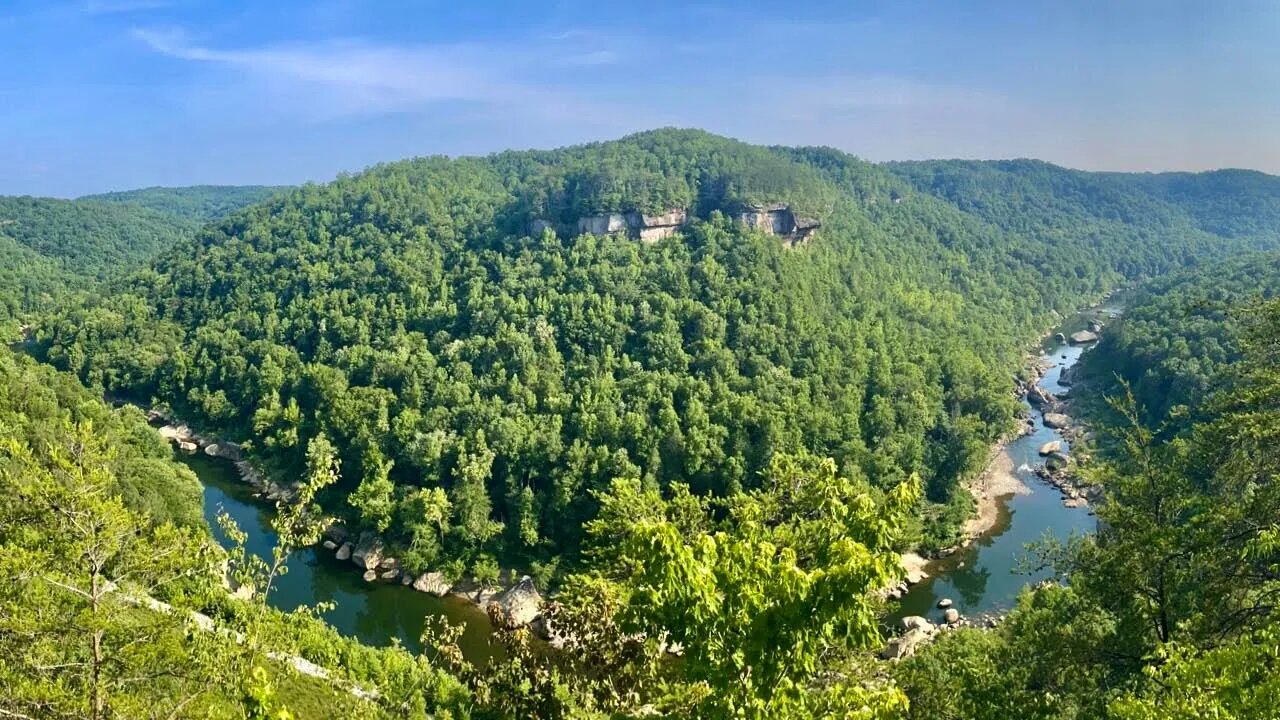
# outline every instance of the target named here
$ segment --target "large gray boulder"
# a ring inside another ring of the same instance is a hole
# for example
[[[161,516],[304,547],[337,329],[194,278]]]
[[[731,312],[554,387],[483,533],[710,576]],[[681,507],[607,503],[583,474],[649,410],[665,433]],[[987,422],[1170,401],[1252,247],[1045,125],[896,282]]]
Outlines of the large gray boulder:
[[[958,623],[960,619],[960,612],[954,608],[947,608],[944,613],[944,621],[949,625],[954,625]]]
[[[1045,390],[1038,385],[1033,384],[1028,389],[1026,399],[1033,407],[1042,408],[1053,404],[1056,400],[1053,394]]]
[[[1094,332],[1086,330],[1082,330],[1074,333],[1070,336],[1071,344],[1086,344],[1098,341],[1098,335]]]
[[[1045,413],[1043,417],[1043,422],[1047,427],[1055,429],[1064,429],[1070,427],[1071,421],[1068,416],[1060,413],[1054,413]]]
[[[927,629],[917,627],[906,631],[900,636],[891,639],[881,654],[884,659],[891,660],[899,660],[912,656],[919,647],[929,642],[936,635],[936,630],[931,627]]]
[[[1053,453],[1061,451],[1062,445],[1062,441],[1058,440],[1055,440],[1044,443],[1039,449],[1039,454],[1042,456],[1047,456]]]
[[[490,608],[496,607],[501,612],[490,614],[497,616],[503,624],[510,628],[522,627],[533,621],[540,613],[543,600],[529,576],[523,576],[521,580],[510,588],[494,596],[490,602]]]
[[[337,550],[335,556],[336,559],[341,561],[350,559],[353,550],[351,542],[344,542]]]
[[[421,575],[413,581],[413,589],[434,595],[438,597],[442,597],[450,591],[452,585],[441,572],[429,572]]]
[[[353,563],[368,570],[375,570],[383,558],[384,547],[380,538],[374,533],[367,532],[362,534],[357,545],[350,556]]]

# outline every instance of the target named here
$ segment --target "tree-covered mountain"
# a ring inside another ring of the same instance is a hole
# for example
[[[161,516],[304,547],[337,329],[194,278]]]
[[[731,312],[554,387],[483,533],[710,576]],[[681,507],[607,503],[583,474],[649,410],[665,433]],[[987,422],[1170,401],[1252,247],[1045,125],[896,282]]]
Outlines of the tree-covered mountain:
[[[271,195],[275,188],[204,186],[191,188],[157,188],[70,200],[29,197],[0,197],[0,335],[11,336],[15,319],[27,313],[51,307],[56,299],[67,292],[87,289],[97,282],[126,275],[145,265],[161,252],[193,236],[202,224]]]
[[[201,224],[218,220],[239,209],[261,201],[288,188],[284,186],[261,186],[255,185],[237,186],[198,185],[182,187],[152,187],[82,196],[77,200],[124,204],[142,207]]]
[[[1134,292],[1123,315],[1109,329],[1094,352],[1086,354],[1073,375],[1091,388],[1085,395],[1100,404],[1101,397],[1122,395],[1126,384],[1142,412],[1143,421],[1153,424],[1170,421],[1170,412],[1176,407],[1198,408],[1221,382],[1223,371],[1241,358],[1241,321],[1248,321],[1248,307],[1280,296],[1280,253],[1254,253],[1153,279]],[[1191,416],[1176,418],[1180,427],[1197,419]],[[1094,412],[1105,412],[1105,408],[1095,407]]]
[[[632,477],[651,489],[687,482],[698,495],[724,496],[758,486],[772,456],[784,451],[833,457],[842,475],[884,490],[916,474],[927,488],[907,542],[951,543],[971,504],[957,483],[984,465],[988,446],[1009,427],[1015,408],[1008,379],[1021,365],[1021,350],[1052,318],[1126,280],[1274,243],[1271,237],[1214,235],[1171,204],[1117,187],[1115,179],[1031,163],[873,165],[828,148],[761,148],[696,131],[660,130],[605,143],[477,158],[408,160],[277,196],[202,231],[126,281],[44,325],[40,338],[48,359],[109,390],[171,404],[183,417],[251,441],[258,458],[285,475],[300,472],[309,439],[323,433],[337,446],[345,480],[322,497],[326,509],[386,534],[412,568],[449,567],[455,573],[495,552],[519,562],[549,562],[578,546],[602,490],[616,477]],[[822,225],[794,249],[758,220],[772,211]],[[675,212],[689,218],[672,237],[643,242],[633,239],[635,218]],[[612,235],[577,234],[613,225]]]

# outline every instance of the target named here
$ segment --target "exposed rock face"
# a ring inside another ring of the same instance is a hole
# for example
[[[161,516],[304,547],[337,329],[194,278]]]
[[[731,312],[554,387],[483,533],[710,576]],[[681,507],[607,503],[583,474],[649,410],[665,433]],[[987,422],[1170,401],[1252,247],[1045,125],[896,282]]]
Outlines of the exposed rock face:
[[[1043,417],[1044,424],[1048,427],[1055,429],[1064,429],[1070,426],[1071,422],[1069,417],[1062,413],[1045,413]]]
[[[1044,443],[1039,449],[1039,454],[1042,456],[1047,456],[1053,453],[1061,451],[1062,442],[1058,440],[1054,440]]]
[[[362,534],[357,545],[351,554],[350,559],[357,565],[371,571],[376,569],[382,560],[383,546],[381,540],[374,533],[366,533]]]
[[[629,236],[650,243],[677,233],[688,221],[687,211],[681,208],[672,208],[663,213],[652,215],[636,212],[616,213],[588,216],[578,219],[576,229],[578,233],[587,233],[599,235],[624,232]],[[543,229],[553,226],[549,223],[541,219],[530,222],[530,234],[540,234]]]
[[[542,599],[530,577],[525,575],[517,584],[495,596],[490,602],[489,606],[491,616],[497,618],[505,626],[511,628],[521,627],[530,623],[538,616],[542,605]]]
[[[428,593],[436,596],[441,597],[448,593],[452,586],[441,572],[429,572],[421,575],[413,582],[414,589],[419,591]]]
[[[612,214],[588,216],[579,218],[577,225],[578,234],[587,233],[597,235],[604,235],[628,230],[628,222],[622,213],[613,213]]]
[[[1084,330],[1073,333],[1070,337],[1071,344],[1086,344],[1098,341],[1098,336],[1095,332],[1087,330]]]
[[[782,202],[761,206],[751,206],[738,214],[737,219],[751,228],[761,230],[783,238],[784,243],[789,247],[795,247],[806,242],[812,233],[821,226],[817,220],[805,218],[797,218],[788,205]]]

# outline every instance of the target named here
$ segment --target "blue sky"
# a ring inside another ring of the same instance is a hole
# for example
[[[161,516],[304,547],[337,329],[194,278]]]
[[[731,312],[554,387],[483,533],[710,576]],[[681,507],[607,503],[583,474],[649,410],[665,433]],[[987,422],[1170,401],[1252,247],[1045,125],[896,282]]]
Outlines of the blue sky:
[[[203,183],[296,183],[413,155],[483,153],[514,147],[554,147],[661,126],[695,126],[754,142],[832,145],[872,160],[938,157],[1036,157],[1080,168],[1149,170],[1249,167],[1280,173],[1280,3],[1249,0],[1062,2],[822,2],[685,3],[663,2],[435,2],[328,0],[0,0],[0,193],[66,196],[139,186]]]

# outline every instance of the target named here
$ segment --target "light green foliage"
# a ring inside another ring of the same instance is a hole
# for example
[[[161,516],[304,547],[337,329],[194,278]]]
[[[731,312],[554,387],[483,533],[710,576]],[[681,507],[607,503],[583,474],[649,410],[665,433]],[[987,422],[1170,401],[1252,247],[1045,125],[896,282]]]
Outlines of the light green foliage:
[[[127,509],[114,492],[113,450],[87,424],[54,426],[63,436],[37,454],[26,442],[8,435],[0,448],[0,683],[0,714],[12,717],[69,718],[150,718],[157,703],[175,710],[175,717],[223,716],[228,708],[218,691],[228,649],[226,639],[206,633],[189,638],[190,621],[184,610],[154,610],[149,603],[158,592],[180,599],[211,584],[215,558],[202,533],[153,523],[145,516]]]
[[[871,500],[870,490],[838,475],[833,461],[777,456],[770,465],[765,486],[757,492],[735,495],[727,501],[728,520],[707,528],[707,520],[688,522],[687,508],[677,508],[677,517],[668,517],[665,503],[652,492],[641,493],[635,481],[618,481],[609,495],[601,497],[601,517],[589,524],[602,574],[617,581],[628,599],[620,612],[625,626],[682,646],[680,679],[684,695],[695,699],[697,717],[888,717],[905,706],[895,690],[853,677],[830,684],[818,681],[828,662],[852,650],[869,649],[879,642],[876,616],[866,594],[895,580],[899,571],[892,547],[919,492],[918,483],[905,483],[891,490],[879,505]]]

